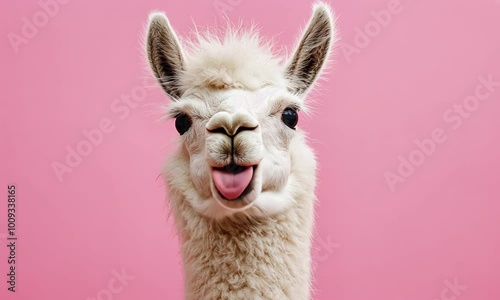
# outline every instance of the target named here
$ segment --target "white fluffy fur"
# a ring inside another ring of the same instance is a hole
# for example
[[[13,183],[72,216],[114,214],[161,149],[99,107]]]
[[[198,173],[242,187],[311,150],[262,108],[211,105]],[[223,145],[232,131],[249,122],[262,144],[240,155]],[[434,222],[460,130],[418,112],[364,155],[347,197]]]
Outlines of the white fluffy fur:
[[[181,85],[183,89],[211,87],[224,89],[231,88],[246,89],[254,91],[267,86],[286,87],[286,82],[283,77],[283,67],[280,63],[280,59],[274,56],[271,45],[261,40],[257,31],[253,29],[249,31],[229,27],[222,37],[216,32],[197,33],[195,42],[187,43],[186,59],[189,63],[181,77]]]
[[[230,30],[223,36],[198,34],[195,41],[180,42],[164,15],[156,13],[150,17],[147,42],[148,57],[153,71],[165,90],[175,100],[168,107],[170,117],[187,114],[193,122],[191,128],[179,138],[179,148],[169,158],[164,171],[171,208],[181,240],[185,279],[185,299],[310,299],[310,241],[312,233],[316,162],[312,149],[306,144],[304,132],[286,127],[281,120],[282,111],[289,106],[300,110],[305,108],[304,98],[316,80],[329,54],[334,37],[334,29],[329,6],[317,3],[313,10],[313,15],[292,57],[285,63],[273,54],[269,43],[263,43],[255,31]],[[217,192],[211,176],[212,168],[227,166],[232,160],[242,166],[254,166],[255,170],[250,190],[237,200],[227,201]],[[222,127],[231,137],[215,130]],[[237,131],[243,127],[249,130]]]

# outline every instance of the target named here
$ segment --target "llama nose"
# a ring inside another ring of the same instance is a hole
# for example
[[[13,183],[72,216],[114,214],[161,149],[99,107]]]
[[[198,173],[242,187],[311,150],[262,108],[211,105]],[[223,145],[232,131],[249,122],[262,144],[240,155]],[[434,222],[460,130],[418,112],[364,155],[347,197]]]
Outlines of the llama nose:
[[[242,131],[248,130],[250,131],[255,129],[258,127],[258,123],[256,119],[250,115],[246,113],[239,112],[232,114],[225,112],[219,112],[212,117],[209,121],[206,126],[207,131],[211,133],[221,133],[232,137]]]

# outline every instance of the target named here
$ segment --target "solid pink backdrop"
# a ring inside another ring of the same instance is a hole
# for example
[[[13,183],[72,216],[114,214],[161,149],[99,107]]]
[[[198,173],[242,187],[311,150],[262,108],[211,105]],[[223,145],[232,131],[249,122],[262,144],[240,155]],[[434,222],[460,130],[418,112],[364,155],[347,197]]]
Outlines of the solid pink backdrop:
[[[500,89],[495,82],[500,82],[500,0],[427,0],[366,0],[360,1],[332,0],[342,38],[330,69],[314,98],[314,117],[301,116],[300,126],[308,131],[320,162],[315,249],[315,299],[363,300],[368,299],[402,300],[433,299],[500,300]],[[52,15],[45,14],[38,1],[5,1],[1,6],[1,57],[3,98],[0,113],[1,130],[0,225],[0,299],[150,299],[182,299],[182,279],[177,240],[165,206],[165,189],[159,176],[164,157],[171,151],[176,133],[171,122],[159,122],[159,106],[168,102],[160,90],[146,81],[140,41],[149,11],[164,10],[180,35],[188,35],[194,23],[200,26],[214,25],[224,7],[230,20],[246,19],[261,25],[263,33],[281,45],[291,46],[310,15],[311,1],[218,0],[196,1],[63,1],[48,8]],[[7,292],[7,186],[10,182],[17,184],[17,293]],[[71,160],[59,179],[53,167],[67,164],[66,155],[79,147],[87,156]],[[29,29],[26,20],[39,24]],[[95,131],[101,126],[102,137]]]

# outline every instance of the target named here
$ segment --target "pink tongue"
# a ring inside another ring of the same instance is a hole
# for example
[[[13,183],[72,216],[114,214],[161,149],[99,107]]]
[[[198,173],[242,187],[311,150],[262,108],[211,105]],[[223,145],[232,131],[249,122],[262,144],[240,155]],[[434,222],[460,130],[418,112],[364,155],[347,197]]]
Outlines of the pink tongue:
[[[226,198],[230,200],[233,200],[239,197],[247,187],[252,179],[253,173],[253,167],[248,167],[241,172],[236,174],[228,172],[224,170],[217,169],[213,169],[212,174],[213,180],[216,187],[221,194]]]

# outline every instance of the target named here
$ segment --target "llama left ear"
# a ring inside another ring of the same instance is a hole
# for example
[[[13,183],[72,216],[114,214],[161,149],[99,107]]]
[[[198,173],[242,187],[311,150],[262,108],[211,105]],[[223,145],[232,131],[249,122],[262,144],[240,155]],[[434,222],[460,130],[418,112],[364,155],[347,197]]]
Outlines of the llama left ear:
[[[184,56],[179,41],[175,32],[171,26],[166,16],[162,13],[154,13],[150,15],[150,21],[147,32],[146,45],[147,54],[150,66],[160,84],[168,95],[175,100],[182,96],[182,92],[179,82],[180,77],[184,68]]]
[[[303,94],[311,88],[320,73],[328,58],[334,38],[335,31],[332,14],[329,6],[324,3],[316,3],[313,8],[313,14],[297,46],[295,51],[286,68],[286,76],[288,80],[288,87],[291,92],[299,95]]]

